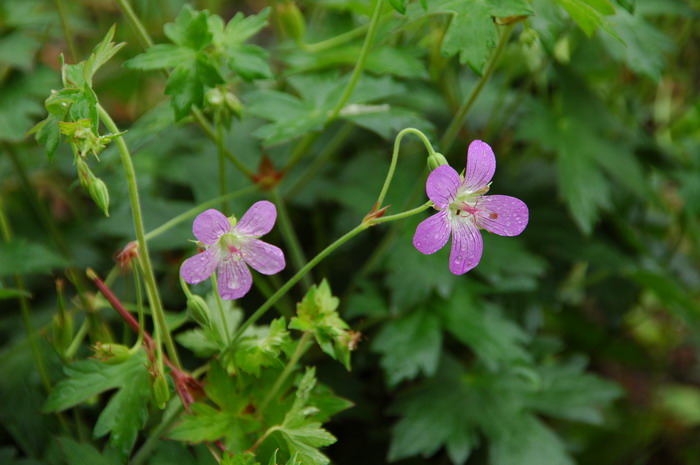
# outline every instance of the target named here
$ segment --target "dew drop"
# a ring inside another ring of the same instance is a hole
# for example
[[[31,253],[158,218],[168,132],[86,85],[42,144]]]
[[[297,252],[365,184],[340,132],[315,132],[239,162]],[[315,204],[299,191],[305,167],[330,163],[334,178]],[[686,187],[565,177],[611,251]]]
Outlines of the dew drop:
[[[227,287],[232,290],[236,289],[238,287],[236,282],[234,281],[228,283]]]
[[[511,222],[509,220],[507,223],[506,221],[506,226],[510,227],[511,226]]]

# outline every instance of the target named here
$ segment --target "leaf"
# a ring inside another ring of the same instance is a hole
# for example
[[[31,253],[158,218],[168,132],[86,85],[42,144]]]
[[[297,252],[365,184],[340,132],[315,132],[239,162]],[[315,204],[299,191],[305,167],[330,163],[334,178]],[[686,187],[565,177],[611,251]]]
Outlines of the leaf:
[[[65,367],[64,371],[67,377],[55,385],[51,392],[42,409],[45,413],[51,412],[62,411],[83,402],[96,395],[108,390],[123,386],[129,383],[142,372],[146,371],[146,359],[144,351],[140,351],[119,364],[107,364],[97,360],[85,360],[74,363]]]
[[[127,43],[123,42],[116,45],[112,40],[114,36],[116,25],[113,25],[108,31],[103,39],[93,50],[90,56],[84,63],[83,76],[84,79],[91,87],[93,75]]]
[[[151,70],[171,68],[178,66],[185,62],[189,63],[195,60],[196,52],[188,48],[185,48],[170,44],[156,44],[148,49],[143,53],[124,62],[123,66],[129,69]]]
[[[437,369],[442,349],[442,335],[439,318],[432,312],[421,309],[385,323],[373,341],[372,349],[382,355],[381,363],[389,386],[395,386],[401,381],[415,378],[421,372],[427,376],[433,376]]]
[[[539,412],[553,417],[599,425],[603,422],[602,409],[612,401],[622,396],[623,392],[618,385],[585,372],[586,364],[584,359],[571,359],[568,363],[556,364],[552,363],[537,368],[539,389],[531,394],[526,404]]]
[[[267,25],[267,21],[271,10],[270,7],[266,7],[257,14],[245,17],[241,12],[236,13],[226,26],[224,33],[224,46],[232,48],[242,44],[257,33]]]
[[[517,361],[527,361],[531,358],[523,346],[529,339],[519,326],[503,316],[497,307],[486,304],[476,299],[464,287],[457,287],[447,302],[440,304],[440,311],[445,329],[474,351],[482,362],[491,370],[497,370],[505,364]]]
[[[259,377],[261,368],[275,365],[282,366],[283,364],[279,357],[283,347],[290,342],[289,334],[286,329],[286,323],[283,317],[272,321],[269,326],[250,327],[230,350],[233,351],[233,366],[227,366],[229,372],[241,370]]]
[[[342,320],[337,312],[337,308],[339,304],[339,299],[333,296],[328,282],[324,279],[319,286],[312,286],[303,299],[297,306],[297,316],[292,318],[289,328],[312,333],[323,351],[343,364],[347,370],[350,370],[350,345],[353,337],[346,322]]]
[[[667,55],[676,49],[672,39],[639,14],[633,15],[621,8],[615,16],[611,17],[610,21],[621,40],[616,40],[607,36],[600,37],[610,54],[618,62],[624,63],[635,72],[646,76],[654,81],[658,82],[667,68]]]
[[[198,51],[210,44],[212,40],[212,35],[209,29],[208,11],[195,11],[190,5],[185,4],[173,23],[168,23],[164,25],[164,30],[165,34],[171,41],[180,46],[189,48]]]
[[[397,11],[402,14],[406,14],[406,9],[408,2],[408,0],[389,0],[389,2],[393,8]]]
[[[148,413],[147,405],[150,397],[150,383],[149,376],[146,370],[141,370],[133,375],[110,400],[100,415],[94,428],[93,435],[98,438],[110,433],[110,443],[124,460],[128,457],[134,445],[139,432],[144,426]]]
[[[62,257],[52,250],[40,243],[35,243],[24,240],[15,240],[17,241],[0,243],[0,277],[7,277],[22,274],[47,273],[55,269],[67,266],[68,262]]]
[[[512,427],[495,437],[489,448],[492,465],[572,465],[575,463],[568,454],[565,445],[559,437],[539,420],[529,415],[515,414],[512,420]]]
[[[321,427],[321,424],[312,418],[316,410],[307,408],[311,392],[316,383],[315,368],[308,368],[301,380],[297,389],[295,400],[290,409],[286,413],[282,424],[278,426],[277,430],[287,445],[291,456],[296,453],[305,465],[325,465],[331,462],[318,448],[334,443],[337,438]]]
[[[66,437],[59,437],[58,442],[61,450],[66,459],[66,463],[72,465],[117,465],[116,461],[103,455],[91,445],[77,442],[70,438]]]
[[[19,289],[4,288],[0,288],[0,300],[11,299],[22,297],[31,298],[31,293],[25,290]]]
[[[601,27],[613,37],[618,37],[615,32],[606,19],[602,18],[600,14],[607,15],[613,14],[615,10],[607,1],[601,0],[556,0],[569,14],[574,21],[584,32],[587,36],[591,37],[596,30]]]
[[[442,53],[447,56],[459,55],[460,62],[468,64],[477,74],[481,75],[492,51],[495,47],[498,39],[497,28],[491,17],[529,16],[533,13],[527,0],[432,0],[427,3],[427,12],[417,11],[416,17],[425,14],[446,13],[452,16],[449,28],[446,33],[442,45]]]
[[[187,414],[182,416],[180,421],[168,432],[168,437],[173,440],[190,442],[191,443],[198,443],[206,441],[214,441],[224,436],[233,428],[236,421],[236,417],[225,411],[219,411],[203,403],[193,403],[191,406],[192,414]]]

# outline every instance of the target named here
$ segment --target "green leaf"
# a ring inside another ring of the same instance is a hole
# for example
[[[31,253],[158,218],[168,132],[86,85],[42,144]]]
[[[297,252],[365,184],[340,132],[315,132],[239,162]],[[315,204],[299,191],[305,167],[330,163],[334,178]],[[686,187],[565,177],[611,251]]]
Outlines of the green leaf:
[[[114,459],[104,456],[91,445],[77,442],[70,438],[66,437],[60,437],[58,441],[59,446],[66,460],[66,463],[72,465],[119,465]]]
[[[486,304],[476,299],[464,287],[457,287],[448,301],[440,305],[440,311],[445,329],[474,351],[482,362],[491,370],[496,370],[505,364],[517,361],[528,361],[530,357],[524,346],[528,339],[522,329],[509,319],[505,318],[496,306]]]
[[[610,21],[621,40],[617,40],[608,36],[600,37],[611,56],[619,62],[624,63],[635,72],[646,76],[655,81],[659,81],[667,68],[668,56],[675,48],[674,43],[669,36],[665,34],[639,14],[633,15],[624,10],[620,9],[615,16],[611,17]]]
[[[243,45],[228,52],[228,65],[244,79],[248,81],[252,81],[257,79],[272,78],[273,74],[268,63],[269,57],[269,53],[264,49],[255,45]]]
[[[459,55],[461,63],[467,63],[477,74],[481,75],[488,59],[498,40],[498,33],[492,17],[527,16],[533,13],[527,0],[433,0],[426,2],[428,7],[427,12],[418,12],[417,17],[425,14],[446,13],[453,16],[442,44],[442,53],[448,56]]]
[[[559,437],[539,420],[532,416],[515,413],[511,421],[512,425],[494,438],[489,448],[492,465],[572,465],[575,463],[568,454],[565,445]]]
[[[391,320],[383,325],[373,342],[372,349],[382,355],[381,362],[389,386],[395,386],[401,381],[415,378],[421,371],[427,376],[433,376],[437,369],[442,349],[442,334],[440,326],[440,321],[433,311],[417,310],[395,320]]]
[[[172,68],[182,64],[183,62],[190,63],[194,61],[196,56],[196,52],[190,49],[170,44],[158,44],[151,47],[141,54],[124,62],[123,66],[130,69],[150,70]]]
[[[224,33],[223,42],[226,47],[230,48],[234,48],[242,44],[258,32],[267,25],[267,20],[271,10],[270,7],[266,7],[257,14],[246,17],[239,11],[229,22],[226,26]]]
[[[406,14],[406,9],[408,2],[408,0],[389,0],[389,2],[393,8],[397,11],[402,14]]]
[[[142,370],[135,373],[110,400],[100,415],[94,428],[93,435],[98,438],[110,433],[110,443],[124,460],[128,457],[134,445],[139,432],[144,426],[148,413],[147,405],[150,397],[150,383],[149,376],[146,370]]]
[[[607,15],[614,14],[614,7],[604,0],[556,0],[569,14],[579,27],[590,37],[591,37],[596,30],[601,27],[614,37],[618,37],[615,32],[606,19],[602,18],[600,14]]]
[[[287,445],[291,455],[296,453],[305,465],[325,465],[331,462],[318,448],[329,445],[335,442],[337,438],[321,427],[320,423],[312,419],[316,412],[316,408],[308,408],[309,399],[316,382],[314,367],[307,369],[298,386],[295,399],[290,409],[285,415],[283,422],[278,426],[277,430]]]
[[[0,300],[12,299],[20,297],[24,297],[31,298],[31,293],[25,290],[18,289],[4,288],[0,288]]]
[[[112,40],[114,36],[116,25],[113,25],[109,30],[103,39],[93,50],[90,57],[84,63],[83,77],[85,81],[91,85],[94,74],[126,44],[125,42],[117,44],[113,43]]]
[[[593,424],[603,424],[602,409],[612,401],[622,396],[623,392],[616,384],[585,372],[586,364],[584,359],[573,359],[567,363],[557,364],[552,363],[537,368],[537,374],[539,389],[533,392],[527,402],[528,406],[542,413],[553,417]]]
[[[353,334],[349,331],[349,327],[346,322],[342,320],[337,312],[337,308],[339,304],[339,299],[333,296],[328,282],[324,279],[319,286],[313,286],[297,306],[297,316],[290,321],[289,329],[294,329],[311,332],[319,345],[324,352],[343,364],[347,370],[350,370],[350,347],[352,343]]]
[[[259,377],[261,368],[276,365],[282,367],[283,363],[280,359],[280,354],[283,347],[290,342],[289,334],[286,329],[286,323],[284,317],[272,321],[269,326],[262,326],[250,327],[229,351],[233,351],[233,366],[227,367],[227,371],[232,372],[241,370]]]
[[[17,241],[0,243],[0,277],[7,277],[22,274],[47,273],[55,269],[68,266],[68,262],[62,257],[55,252],[44,245],[39,243],[35,243],[24,240],[15,240]]]
[[[209,29],[209,13],[206,11],[195,11],[190,5],[186,4],[181,10],[174,23],[165,24],[164,29],[165,35],[173,42],[178,45],[199,51],[204,48],[212,42],[212,35]]]
[[[64,370],[67,378],[56,384],[52,390],[42,409],[45,412],[61,411],[83,402],[96,395],[108,390],[124,386],[142,373],[146,371],[146,359],[144,351],[140,351],[119,364],[107,364],[97,360],[83,360],[66,366]]]
[[[180,421],[168,432],[168,437],[173,440],[190,442],[191,443],[198,443],[206,441],[214,441],[226,435],[234,426],[237,420],[236,417],[225,411],[219,411],[203,403],[195,403],[191,405],[192,414],[187,414],[182,416]]]

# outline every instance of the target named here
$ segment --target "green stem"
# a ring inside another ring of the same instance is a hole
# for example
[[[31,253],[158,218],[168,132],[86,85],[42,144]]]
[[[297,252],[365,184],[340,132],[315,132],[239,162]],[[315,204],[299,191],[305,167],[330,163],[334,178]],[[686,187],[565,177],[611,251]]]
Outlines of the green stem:
[[[274,188],[271,192],[273,200],[277,206],[280,228],[280,230],[289,249],[292,261],[297,270],[301,269],[307,261],[298,238],[295,232],[284,201],[277,188]],[[306,288],[310,287],[313,280],[308,276],[304,276],[303,283]]]
[[[493,73],[514,28],[514,23],[503,27],[499,39],[498,45],[490,58],[484,73],[468,97],[458,111],[452,120],[441,141],[440,146],[443,152],[447,153],[454,142],[467,114]]]
[[[225,340],[227,347],[231,347],[231,334],[228,325],[224,309],[224,305],[221,296],[217,290],[218,288],[218,284],[216,274],[214,272],[211,276],[212,284],[217,301],[217,305],[222,323],[222,328],[225,335]]]
[[[369,23],[368,23],[346,32],[325,40],[311,44],[302,43],[302,47],[306,52],[313,53],[319,53],[345,43],[362,36],[369,27]]]
[[[287,173],[296,165],[303,155],[307,153],[320,134],[319,132],[314,132],[312,133],[306,134],[296,146],[291,155],[285,166],[283,167],[282,172]]]
[[[225,159],[223,141],[223,126],[219,120],[216,123],[217,136],[218,168],[220,196],[224,196],[227,192],[226,181]],[[228,209],[226,200],[222,198],[221,205],[221,212],[226,216]]]
[[[147,49],[153,46],[153,42],[150,36],[127,0],[116,0],[116,1],[132,28],[142,48]]]
[[[364,221],[329,245],[312,259],[281,287],[248,318],[234,334],[233,343],[244,333],[246,329],[256,322],[276,302],[295,284],[321,261],[342,245],[363,231],[377,224],[398,220],[418,213],[428,208],[431,204],[424,204],[424,205],[405,212],[383,218],[371,218]]]
[[[144,231],[143,219],[140,204],[135,170],[131,159],[131,155],[123,137],[118,137],[114,140],[119,150],[127,181],[135,232],[148,296],[154,319],[154,325],[162,337],[171,360],[177,368],[181,367],[175,346],[166,324],[164,311],[160,299],[153,269],[151,263]],[[115,134],[120,132],[117,126],[102,106],[98,104],[99,117],[110,132]]]
[[[77,60],[78,55],[68,21],[68,16],[66,12],[65,7],[63,0],[55,0],[64,37],[68,46],[72,61],[75,63]]]
[[[147,233],[144,238],[148,241],[167,231],[175,226],[207,209],[215,206],[225,199],[230,200],[257,191],[257,186],[253,185],[225,195],[217,197],[192,208],[173,218],[164,223],[160,226]]]
[[[412,216],[428,209],[433,206],[433,201],[429,201],[424,204],[420,206],[413,209],[402,212],[397,214],[385,216],[371,220],[372,225],[399,220],[405,218]]]
[[[253,324],[278,300],[311,269],[336,249],[355,236],[369,227],[369,224],[364,223],[357,226],[328,246],[311,260],[281,287],[265,302],[240,326],[234,335],[233,340],[234,342]]]
[[[77,352],[81,345],[89,329],[90,325],[87,319],[85,319],[78,330],[72,341],[64,353],[64,357],[68,360],[72,359]]]
[[[349,81],[344,90],[343,94],[330,114],[327,121],[330,122],[335,120],[351,97],[355,87],[363,72],[370,49],[380,22],[383,0],[375,0],[375,6],[364,42],[354,69]]]
[[[395,140],[391,163],[388,173],[376,204],[376,209],[381,208],[384,199],[392,180],[397,162],[398,158],[401,140],[407,134],[413,134],[419,137],[425,146],[429,153],[429,156],[436,153],[427,137],[420,130],[413,128],[406,128],[399,132]]]
[[[308,348],[308,343],[311,336],[311,333],[307,331],[303,335],[299,341],[294,353],[268,393],[259,406],[257,410],[262,415],[268,405],[274,398],[287,379],[294,369],[298,361]]]
[[[207,136],[216,144],[219,151],[235,166],[246,176],[251,179],[255,176],[255,173],[246,166],[230,151],[224,146],[224,141],[218,137],[216,132],[211,126],[211,124],[198,108],[193,107],[191,112],[195,121],[204,131]]]

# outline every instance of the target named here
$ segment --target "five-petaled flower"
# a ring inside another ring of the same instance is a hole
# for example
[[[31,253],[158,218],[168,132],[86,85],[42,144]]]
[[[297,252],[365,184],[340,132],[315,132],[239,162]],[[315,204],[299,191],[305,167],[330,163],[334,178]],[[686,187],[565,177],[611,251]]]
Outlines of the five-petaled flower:
[[[416,230],[413,241],[415,247],[424,254],[432,254],[441,249],[452,235],[452,243],[449,264],[450,272],[460,276],[475,267],[479,262],[482,254],[483,246],[480,228],[502,236],[515,236],[521,234],[528,222],[528,209],[524,202],[516,198],[502,195],[484,195],[489,189],[496,165],[494,153],[489,145],[476,139],[469,145],[466,170],[462,178],[450,165],[442,165],[433,170],[428,177],[426,185],[427,195],[439,211],[419,224]]]
[[[193,224],[193,233],[206,250],[186,260],[180,270],[182,276],[187,283],[196,284],[205,280],[217,270],[218,280],[218,291],[222,298],[228,300],[237,299],[243,296],[251,289],[252,277],[248,266],[263,274],[270,275],[280,272],[285,266],[284,254],[280,248],[259,240],[260,236],[268,233],[274,225],[276,218],[276,207],[269,201],[259,201],[252,205],[238,222],[225,216],[217,210],[209,209],[196,217]]]

